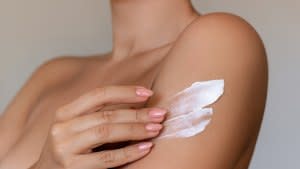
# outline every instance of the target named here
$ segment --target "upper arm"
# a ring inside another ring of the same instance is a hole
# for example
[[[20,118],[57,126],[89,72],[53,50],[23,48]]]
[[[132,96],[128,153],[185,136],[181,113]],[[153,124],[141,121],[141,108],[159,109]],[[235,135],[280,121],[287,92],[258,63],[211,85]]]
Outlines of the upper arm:
[[[265,105],[267,82],[267,66],[265,53],[263,45],[260,39],[254,29],[241,19],[235,16],[224,14],[212,14],[210,15],[201,17],[196,21],[184,32],[170,52],[168,57],[163,67],[154,87],[155,95],[149,102],[149,106],[165,106],[165,101],[171,96],[185,88],[196,81],[203,81],[217,79],[224,79],[225,84],[223,96],[215,103],[211,106],[214,110],[211,123],[207,127],[205,131],[200,134],[189,138],[161,140],[157,141],[156,145],[150,154],[145,158],[128,167],[136,168],[179,169],[183,168],[196,169],[230,169],[234,167],[242,154],[250,143],[255,137],[259,129]]]
[[[61,57],[53,59],[46,62],[37,68],[26,82],[18,92],[10,103],[6,108],[1,116],[0,127],[0,135],[1,139],[0,150],[0,159],[5,153],[15,142],[21,133],[26,124],[31,111],[46,90],[50,89],[56,85],[71,74],[72,70],[71,66],[69,64],[71,59],[67,57]],[[71,67],[65,67],[66,63]]]

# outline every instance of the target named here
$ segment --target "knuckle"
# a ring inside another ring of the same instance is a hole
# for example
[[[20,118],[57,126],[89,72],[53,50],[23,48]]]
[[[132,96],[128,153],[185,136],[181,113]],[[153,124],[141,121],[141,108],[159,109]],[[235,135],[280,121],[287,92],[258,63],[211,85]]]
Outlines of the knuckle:
[[[99,158],[102,162],[107,164],[114,163],[116,161],[116,157],[114,153],[111,151],[106,151],[108,152],[103,152],[99,154]]]
[[[95,89],[95,96],[101,98],[106,98],[108,93],[108,87],[106,86],[102,87],[100,87]]]
[[[69,112],[71,111],[70,108],[71,103],[70,103],[68,104],[67,104],[58,108],[55,112],[55,121],[63,121],[68,113]]]
[[[64,146],[61,144],[54,144],[53,147],[53,151],[56,156],[60,159],[64,159],[62,158],[63,156],[65,151],[63,150],[65,150],[65,146]]]
[[[137,122],[141,121],[141,119],[139,111],[137,109],[133,109],[134,117],[135,122]]]
[[[55,113],[55,119],[56,121],[60,121],[62,119],[63,113],[63,112],[67,111],[65,109],[65,107],[61,107],[57,109]]]
[[[67,159],[66,146],[65,146],[61,144],[54,144],[53,147],[52,151],[53,151],[54,158],[60,163],[62,164],[66,164]]]
[[[93,98],[98,99],[99,97],[103,97],[101,96],[103,91],[104,90],[106,89],[102,89],[105,87],[98,87],[96,88],[95,88],[92,90],[88,92],[83,96],[86,98]]]
[[[53,124],[50,130],[51,135],[52,137],[56,137],[58,134],[62,132],[62,129],[61,124],[56,123],[54,124]]]
[[[129,133],[133,133],[132,134],[136,133],[138,129],[137,130],[138,126],[137,124],[129,124],[128,129]]]
[[[108,125],[101,125],[97,127],[96,127],[94,131],[95,136],[100,139],[106,138],[110,136],[110,132],[111,128],[110,130],[111,127]]]
[[[105,110],[107,111],[103,111],[101,114],[101,115],[100,119],[105,122],[112,122],[113,120],[113,111],[109,110]]]
[[[133,155],[133,154],[130,148],[123,148],[125,149],[121,149],[123,161],[130,161],[132,159]]]
[[[61,144],[57,144],[53,145],[53,154],[55,159],[60,165],[64,166],[64,169],[69,168],[74,162],[74,160],[72,160],[72,156],[71,156],[70,152],[68,152],[66,151],[67,145]]]

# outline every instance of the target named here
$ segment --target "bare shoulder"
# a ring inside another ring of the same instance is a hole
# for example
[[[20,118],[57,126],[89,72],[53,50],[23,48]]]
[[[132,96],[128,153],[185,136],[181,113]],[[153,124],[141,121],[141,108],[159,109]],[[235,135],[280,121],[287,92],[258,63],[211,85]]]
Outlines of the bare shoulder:
[[[243,18],[240,16],[234,14],[221,12],[217,12],[213,13],[210,13],[202,15],[195,19],[187,29],[183,32],[182,36],[188,37],[187,36],[192,34],[197,35],[193,38],[196,38],[205,33],[209,33],[210,34],[206,36],[215,36],[221,38],[225,38],[227,36],[237,35],[250,36],[252,37],[252,40],[256,40],[260,41],[259,35],[258,34],[253,26]],[[211,34],[213,33],[217,33],[215,35]],[[219,37],[219,35],[223,36]]]
[[[250,80],[260,80],[264,83],[266,83],[267,75],[267,59],[265,49],[262,41],[259,35],[253,27],[246,21],[240,17],[229,13],[213,13],[200,16],[188,26],[186,30],[182,33],[170,51],[167,57],[157,81],[157,86],[161,87],[168,83],[175,84],[173,88],[167,91],[170,91],[169,95],[187,86],[196,80],[204,80],[220,78],[225,78],[231,76],[237,75],[246,77]],[[179,83],[177,77],[182,77]]]
[[[163,140],[157,143],[152,153],[144,159],[133,164],[131,169],[140,167],[147,168],[171,168],[175,169],[184,168],[221,168],[225,169],[234,168],[241,159],[242,155],[246,152],[248,157],[251,157],[251,152],[246,151],[250,146],[250,144],[255,144],[256,137],[259,130],[263,114],[266,99],[268,75],[266,53],[261,39],[256,31],[250,24],[240,17],[226,13],[214,13],[201,16],[188,26],[186,30],[182,33],[166,57],[165,61],[157,78],[153,89],[155,92],[154,96],[150,99],[148,106],[165,106],[166,100],[178,92],[190,86],[193,82],[220,79],[224,79],[224,93],[220,99],[209,107],[214,108],[214,114],[211,122],[203,133],[190,138]],[[246,169],[250,158],[244,160],[242,166]]]
[[[244,53],[250,52],[253,55],[248,55],[244,54],[239,56],[239,58],[233,58],[237,55],[224,55],[224,52],[222,57],[226,57],[226,60],[231,59],[235,60],[240,58],[241,62],[245,57],[251,57],[251,59],[259,59],[257,60],[265,59],[265,51],[263,43],[259,35],[253,26],[244,19],[239,16],[233,14],[227,13],[211,13],[204,15],[200,16],[184,31],[174,47],[173,50],[179,50],[188,46],[191,52],[209,51],[212,52],[222,52],[225,50],[231,53],[243,52]],[[205,56],[207,55],[198,55],[193,59],[201,59],[201,56]],[[211,55],[208,57],[219,56],[221,55]],[[243,64],[244,62],[239,63]]]
[[[35,70],[26,81],[21,88],[16,94],[4,111],[0,120],[9,122],[13,118],[16,113],[20,114],[17,116],[23,115],[25,118],[31,110],[32,106],[45,94],[53,88],[58,87],[62,84],[67,82],[80,75],[80,73],[83,69],[90,61],[92,57],[82,57],[64,56],[56,57],[52,59],[48,60],[36,68]]]
[[[65,83],[79,75],[82,69],[88,64],[92,57],[82,57],[64,56],[56,57],[45,62],[35,69],[35,70],[26,81],[18,92],[8,105],[2,114],[1,118],[1,122],[0,126],[7,122],[7,125],[10,125],[10,121],[16,116],[23,118],[19,118],[22,123],[17,123],[21,126],[24,125],[24,120],[33,107],[43,95],[52,89],[59,86],[63,83]]]
[[[37,68],[36,69],[32,74],[30,78],[27,82],[32,84],[30,85],[39,85],[41,89],[48,89],[57,86],[81,75],[80,73],[91,64],[92,64],[96,59],[98,64],[101,59],[104,60],[102,56],[106,56],[101,54],[102,55],[83,56],[85,57],[73,56],[63,56],[55,57],[51,59],[46,61]]]
[[[56,57],[45,62],[38,67],[34,73],[33,72],[32,78],[36,78],[37,81],[41,81],[44,85],[49,87],[67,79],[71,78],[77,74],[84,65],[86,61],[85,60],[84,58],[75,57],[69,56],[63,56],[61,57]]]
[[[45,91],[60,84],[60,83],[69,79],[76,75],[84,64],[83,59],[75,57],[63,56],[65,57],[56,57],[45,62],[38,67],[34,71],[23,85],[14,98],[10,103],[3,114],[4,114],[5,118],[8,114],[15,114],[12,112],[21,112],[16,110],[24,109],[21,111],[29,111],[29,105],[31,105],[38,100],[38,99],[43,93]]]

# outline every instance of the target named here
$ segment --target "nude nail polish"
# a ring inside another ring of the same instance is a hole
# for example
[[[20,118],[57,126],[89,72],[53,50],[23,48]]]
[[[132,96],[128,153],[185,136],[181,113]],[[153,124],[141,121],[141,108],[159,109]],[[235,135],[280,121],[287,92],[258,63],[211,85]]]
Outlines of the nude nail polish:
[[[151,142],[146,142],[144,143],[140,143],[138,146],[139,150],[145,151],[146,150],[150,149],[153,145],[153,143]]]
[[[159,118],[164,117],[167,112],[166,110],[158,108],[155,108],[149,111],[149,116],[152,118]]]
[[[157,124],[152,123],[148,124],[145,126],[146,130],[151,131],[158,131],[162,129],[164,127],[160,124]]]
[[[139,96],[145,97],[149,97],[149,96],[153,95],[153,91],[150,90],[142,87],[137,87],[136,90],[136,94]]]

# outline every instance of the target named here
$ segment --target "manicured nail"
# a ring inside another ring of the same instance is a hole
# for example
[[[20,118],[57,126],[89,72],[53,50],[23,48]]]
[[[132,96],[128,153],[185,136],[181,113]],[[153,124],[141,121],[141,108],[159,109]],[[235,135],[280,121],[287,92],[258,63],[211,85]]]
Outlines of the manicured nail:
[[[138,145],[138,149],[144,151],[150,149],[153,145],[153,143],[151,142],[144,142],[146,143],[141,143]]]
[[[149,96],[153,95],[153,91],[150,90],[142,87],[137,87],[136,90],[136,94],[139,96],[145,97],[149,97]]]
[[[152,131],[158,131],[162,129],[164,127],[160,124],[149,123],[151,124],[147,124],[145,128],[147,129],[145,130]]]
[[[166,116],[164,115],[168,112],[166,110],[158,108],[155,108],[149,111],[149,116],[152,118],[160,118],[164,116]]]

